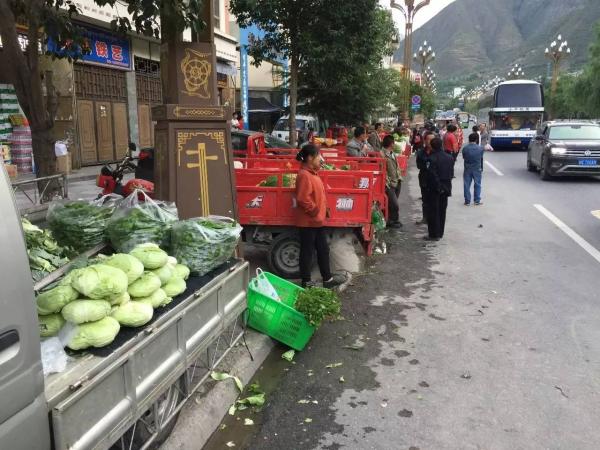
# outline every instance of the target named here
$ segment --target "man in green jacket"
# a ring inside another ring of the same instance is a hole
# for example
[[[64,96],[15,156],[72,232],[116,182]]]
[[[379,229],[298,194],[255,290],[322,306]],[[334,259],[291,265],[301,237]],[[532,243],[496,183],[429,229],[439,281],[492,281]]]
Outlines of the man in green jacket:
[[[394,138],[390,135],[384,137],[382,144],[382,150],[381,152],[386,161],[386,195],[388,199],[388,228],[401,228],[402,224],[399,220],[399,204],[398,200],[401,190],[401,179],[400,170],[394,149]]]

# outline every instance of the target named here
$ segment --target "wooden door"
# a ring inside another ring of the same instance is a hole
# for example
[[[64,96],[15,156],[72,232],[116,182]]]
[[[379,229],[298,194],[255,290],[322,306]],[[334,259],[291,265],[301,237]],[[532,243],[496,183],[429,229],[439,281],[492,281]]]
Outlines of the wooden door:
[[[81,160],[82,164],[93,163],[98,160],[96,141],[96,133],[94,107],[94,102],[90,100],[80,100],[77,102],[78,114],[78,124],[79,144],[81,151]]]
[[[153,126],[151,116],[151,112],[150,105],[146,104],[138,104],[138,120],[139,140],[139,144],[140,148],[149,147],[153,146],[153,129],[152,131]]]
[[[118,160],[128,152],[129,135],[128,124],[127,107],[126,103],[119,103],[112,103],[113,112],[114,130],[114,139],[116,155]]]
[[[115,159],[112,120],[112,106],[111,102],[101,101],[96,101],[96,108],[97,139],[98,147],[98,160],[102,162],[105,161],[111,161]]]

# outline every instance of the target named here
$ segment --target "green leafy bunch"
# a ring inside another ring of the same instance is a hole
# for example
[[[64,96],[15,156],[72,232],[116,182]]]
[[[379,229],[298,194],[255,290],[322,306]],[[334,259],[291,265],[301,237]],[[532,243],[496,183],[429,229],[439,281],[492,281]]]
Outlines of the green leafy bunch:
[[[341,308],[341,303],[336,293],[330,289],[314,287],[300,292],[296,300],[294,308],[305,316],[306,320],[313,326],[318,328],[325,319],[335,318],[340,314]]]

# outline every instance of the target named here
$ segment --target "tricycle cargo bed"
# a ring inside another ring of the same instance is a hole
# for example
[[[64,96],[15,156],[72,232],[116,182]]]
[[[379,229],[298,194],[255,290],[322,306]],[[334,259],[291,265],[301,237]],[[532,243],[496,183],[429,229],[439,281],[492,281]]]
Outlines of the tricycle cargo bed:
[[[69,364],[64,372],[45,377],[46,396],[53,426],[55,449],[105,449],[115,442],[149,409],[168,388],[181,381],[181,396],[187,399],[195,388],[184,374],[208,348],[222,332],[236,322],[246,307],[246,289],[248,282],[248,264],[239,260],[231,260],[204,277],[189,277],[187,291],[164,308],[156,310],[153,320],[144,327],[132,329],[122,328],[115,341],[107,347],[72,353]]]

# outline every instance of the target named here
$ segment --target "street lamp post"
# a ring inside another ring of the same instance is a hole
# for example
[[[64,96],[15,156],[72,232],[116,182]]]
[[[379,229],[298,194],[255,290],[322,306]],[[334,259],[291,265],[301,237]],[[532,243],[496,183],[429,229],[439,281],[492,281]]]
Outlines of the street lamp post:
[[[413,60],[420,65],[421,69],[421,78],[423,79],[426,69],[431,69],[427,66],[435,59],[435,53],[430,45],[428,47],[427,41],[424,41],[422,45],[419,47],[418,52],[413,54]]]
[[[550,47],[545,49],[545,56],[551,60],[553,67],[552,75],[551,92],[553,96],[556,93],[561,61],[571,53],[571,49],[568,47],[568,43],[565,39],[563,42],[561,35],[558,35],[556,40],[553,41],[550,45]]]
[[[404,53],[402,74],[404,79],[401,102],[402,120],[407,120],[409,116],[410,86],[411,61],[412,45],[412,30],[414,18],[418,11],[429,4],[431,0],[403,0],[402,4],[394,0],[390,0],[390,7],[396,9],[402,13],[405,20],[405,32]]]
[[[525,74],[522,68],[519,64],[515,64],[512,68],[507,74],[508,79],[516,79],[524,77]]]

